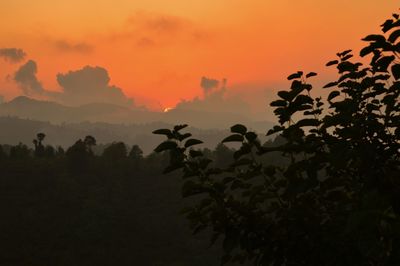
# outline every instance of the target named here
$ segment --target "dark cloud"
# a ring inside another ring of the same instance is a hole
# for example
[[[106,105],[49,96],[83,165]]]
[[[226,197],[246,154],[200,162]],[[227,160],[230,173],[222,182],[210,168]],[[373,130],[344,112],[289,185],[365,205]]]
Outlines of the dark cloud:
[[[25,95],[33,96],[36,95],[42,95],[44,92],[42,85],[39,81],[36,76],[37,72],[37,65],[35,61],[31,60],[28,61],[28,62],[23,65],[18,69],[14,75],[14,80],[18,85],[21,89]]]
[[[4,101],[4,96],[0,95],[0,103],[1,105]]]
[[[65,52],[72,52],[76,53],[87,54],[92,52],[94,48],[90,45],[86,43],[79,43],[73,44],[68,42],[64,40],[59,40],[54,43],[55,47],[60,51]]]
[[[85,66],[84,68],[74,71],[70,71],[67,73],[57,75],[57,81],[64,91],[60,95],[60,101],[70,104],[79,105],[90,103],[110,103],[125,106],[129,106],[133,104],[133,101],[125,96],[121,89],[115,86],[109,85],[110,79],[107,70],[103,68],[99,67]]]
[[[13,63],[18,63],[24,60],[26,56],[26,54],[22,49],[14,48],[3,48],[1,49],[0,50],[0,57],[3,57],[5,61],[7,61]]]

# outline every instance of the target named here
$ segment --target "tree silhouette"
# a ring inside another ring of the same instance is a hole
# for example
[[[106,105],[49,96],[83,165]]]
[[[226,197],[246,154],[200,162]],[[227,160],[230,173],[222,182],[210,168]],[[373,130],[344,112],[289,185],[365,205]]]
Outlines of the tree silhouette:
[[[133,159],[138,160],[143,159],[143,152],[141,148],[137,145],[133,145],[129,153],[129,157]]]
[[[92,147],[96,145],[96,139],[92,136],[89,135],[85,137],[83,143],[84,141],[84,143],[87,148],[88,152],[93,153],[92,148]]]
[[[33,140],[33,143],[35,147],[35,156],[39,157],[43,157],[45,154],[45,148],[43,144],[42,143],[45,138],[46,135],[43,133],[38,133],[37,136],[37,138]]]
[[[107,160],[113,162],[123,159],[127,157],[127,149],[126,145],[122,142],[114,142],[109,146],[105,148],[102,156]]]
[[[216,147],[214,152],[215,158],[215,162],[216,166],[221,167],[228,167],[231,162],[231,160],[234,150],[229,148],[225,145],[223,143],[219,143]]]
[[[212,243],[222,236],[225,254],[222,259],[223,263],[234,261],[242,262],[251,261],[256,265],[398,265],[400,261],[400,102],[400,42],[400,24],[399,15],[395,14],[382,25],[383,35],[374,34],[362,39],[368,43],[360,52],[360,56],[372,55],[369,65],[351,61],[353,55],[351,49],[337,54],[337,59],[328,62],[326,66],[336,66],[340,77],[324,86],[330,93],[326,100],[311,95],[313,88],[308,80],[317,74],[298,71],[287,78],[293,82],[289,90],[277,92],[279,99],[272,102],[279,124],[269,131],[268,135],[279,134],[281,145],[262,145],[256,133],[239,124],[230,127],[232,134],[222,142],[236,142],[242,146],[233,154],[233,162],[228,168],[213,168],[210,160],[201,151],[192,148],[202,141],[190,138],[191,134],[181,132],[187,125],[153,131],[168,138],[154,150],[158,152],[169,151],[171,158],[170,163],[165,172],[182,169],[185,182],[182,189],[183,197],[194,196],[202,200],[185,211],[195,233],[208,228],[213,232]],[[278,152],[286,157],[286,164],[276,165],[262,157]]]
[[[83,141],[80,139],[76,141],[74,145],[68,148],[66,152],[66,156],[68,161],[68,166],[70,170],[74,173],[80,173],[85,172],[88,166],[90,159],[93,155],[91,148],[95,142],[93,137],[88,138],[87,136],[85,139],[87,141]]]
[[[53,146],[49,145],[46,145],[45,149],[44,150],[44,156],[48,158],[53,157],[56,155],[56,152]]]
[[[0,145],[0,161],[5,160],[7,157],[7,155],[5,151],[4,150],[2,145]]]

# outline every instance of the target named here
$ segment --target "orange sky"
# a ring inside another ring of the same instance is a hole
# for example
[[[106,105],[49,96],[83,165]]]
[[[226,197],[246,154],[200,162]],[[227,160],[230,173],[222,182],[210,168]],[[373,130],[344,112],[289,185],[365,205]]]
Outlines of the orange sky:
[[[56,81],[56,74],[79,69],[86,65],[101,66],[108,70],[112,83],[123,89],[125,94],[134,98],[137,103],[160,109],[174,105],[181,99],[189,99],[202,94],[199,83],[201,77],[206,76],[221,79],[226,77],[231,86],[250,94],[253,87],[273,88],[277,84],[283,84],[287,75],[300,69],[319,72],[322,80],[331,74],[324,68],[324,63],[333,58],[335,53],[348,48],[358,49],[362,46],[361,38],[370,33],[377,32],[381,23],[398,9],[398,1],[346,0],[275,0],[127,0],[99,0],[93,1],[71,0],[7,0],[1,1],[0,18],[0,48],[12,47],[21,48],[27,52],[27,58],[36,61],[38,66],[38,78],[47,90],[61,90]],[[20,91],[10,78],[20,65],[8,63],[0,59],[0,93],[8,98],[18,95]]]

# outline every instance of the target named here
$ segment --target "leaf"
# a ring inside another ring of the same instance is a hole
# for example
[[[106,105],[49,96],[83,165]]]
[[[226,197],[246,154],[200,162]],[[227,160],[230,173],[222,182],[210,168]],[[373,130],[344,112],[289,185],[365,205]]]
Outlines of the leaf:
[[[377,70],[379,70],[381,72],[387,72],[387,70],[389,66],[393,61],[395,58],[395,56],[391,55],[393,56],[384,56],[379,59],[376,63]]]
[[[337,54],[339,57],[344,57],[351,52],[353,51],[350,49],[348,50],[346,50],[342,52]],[[343,58],[342,60],[344,60]]]
[[[190,139],[188,140],[187,140],[184,146],[186,147],[184,148],[187,148],[195,145],[202,144],[203,142],[203,141],[196,139]]]
[[[276,173],[276,167],[271,165],[264,167],[263,171],[264,173],[265,174],[270,177],[274,176]]]
[[[192,136],[192,134],[190,133],[186,133],[182,135],[181,135],[178,137],[179,141],[183,141],[183,140]]]
[[[232,125],[231,129],[230,129],[232,133],[238,133],[243,135],[246,134],[247,130],[247,129],[244,125],[240,124],[237,124],[233,126]]]
[[[301,89],[302,91],[302,85],[303,85],[301,81],[297,80],[294,80],[291,85],[291,90],[299,90]]]
[[[193,158],[199,157],[203,155],[204,154],[200,151],[191,149],[189,152],[189,155]]]
[[[189,125],[185,124],[181,124],[183,125],[176,125],[174,128],[175,131],[179,131],[187,127]]]
[[[221,258],[221,266],[227,265],[232,259],[232,255],[228,254],[230,253],[225,253]]]
[[[337,69],[338,69],[340,74],[344,72],[349,72],[356,71],[358,67],[358,64],[354,64],[348,61],[342,61],[339,65],[338,63]]]
[[[198,184],[191,180],[189,180],[185,182],[182,187],[182,195],[184,198],[187,197],[191,196],[204,192],[204,190],[200,184]]]
[[[274,184],[275,186],[281,188],[286,187],[287,183],[288,183],[286,179],[278,179]]]
[[[241,148],[235,152],[234,151],[234,156],[233,156],[235,160],[239,159],[242,156],[247,154],[251,152],[251,148],[250,145],[246,144],[243,144]]]
[[[287,102],[284,100],[276,100],[270,103],[271,108],[272,107],[285,107],[287,106]]]
[[[391,69],[393,76],[396,80],[399,80],[400,78],[400,64],[397,64],[393,65]]]
[[[391,19],[387,20],[384,24],[380,25],[382,26],[382,31],[385,33],[396,27],[399,27],[400,25],[400,19],[399,21],[397,17],[395,22]]]
[[[342,58],[342,61],[345,61],[353,57],[354,56],[350,54],[345,56]]]
[[[288,80],[291,80],[301,78],[301,77],[303,73],[304,72],[299,71],[299,72],[292,74],[287,77]]]
[[[307,74],[306,77],[307,78],[314,77],[312,76],[317,76],[317,73],[313,72],[311,72]]]
[[[210,241],[210,247],[214,245],[215,243],[219,238],[221,234],[217,232],[214,232]]]
[[[371,45],[364,47],[360,52],[360,56],[363,57],[373,52],[375,48],[372,46]]]
[[[245,135],[246,139],[250,142],[252,142],[256,140],[257,138],[257,134],[254,132],[247,132]]]
[[[386,42],[386,38],[382,35],[372,34],[370,35],[369,35],[362,39],[363,41],[367,41],[382,42]]]
[[[242,158],[234,162],[231,166],[234,167],[240,166],[247,165],[251,164],[253,161],[251,159],[247,158]]]
[[[394,31],[390,34],[390,35],[388,39],[389,42],[394,43],[396,42],[397,38],[399,38],[400,36],[400,30],[396,30]]]
[[[291,116],[291,113],[286,109],[288,108],[279,107],[274,110],[274,114],[276,114],[278,116],[279,120],[279,122],[281,125],[290,120]]]
[[[307,95],[301,95],[297,96],[294,102],[296,105],[309,104],[313,104],[313,99]]]
[[[319,120],[315,119],[303,119],[299,121],[298,121],[296,125],[300,127],[309,126],[319,126],[320,122]]]
[[[277,93],[279,97],[280,97],[284,100],[289,101],[293,98],[290,92],[286,91],[280,91]]]
[[[302,84],[302,87],[308,91],[310,91],[312,89],[312,85],[310,84]]]
[[[167,150],[175,149],[177,147],[177,143],[173,141],[167,141],[163,142],[154,149],[155,152],[161,152]]]
[[[286,127],[279,126],[275,126],[271,129],[270,129],[266,135],[267,136],[271,135],[284,130],[285,128]]]
[[[322,88],[328,88],[333,87],[338,85],[338,83],[336,82],[331,82],[327,84]]]
[[[206,175],[219,175],[223,173],[225,171],[219,168],[210,168],[208,169],[207,170]],[[211,164],[211,160],[209,160],[210,162]]]
[[[208,166],[212,161],[211,159],[206,158],[202,158],[199,163],[200,168],[203,169],[207,168]]]
[[[335,90],[336,91],[332,91],[329,95],[327,99],[329,101],[330,101],[336,97],[340,95],[340,92]]]
[[[385,33],[391,29],[393,24],[393,19],[389,19],[387,20],[381,25],[382,29],[383,32]]]
[[[163,174],[167,174],[174,171],[179,169],[183,167],[184,165],[181,163],[178,164],[170,165],[164,169]]]
[[[207,227],[207,225],[201,224],[197,226],[193,231],[193,235],[195,235],[202,231],[204,231]]]
[[[171,130],[167,129],[159,129],[152,132],[154,134],[162,135],[171,136],[172,134]]]
[[[333,61],[329,61],[326,65],[327,66],[337,65],[338,64],[338,60],[331,60]]]
[[[243,135],[238,134],[235,134],[231,135],[225,138],[222,142],[222,143],[229,142],[242,142],[244,140]]]
[[[233,177],[225,177],[222,182],[224,183],[222,184],[226,184],[230,183],[236,179]]]

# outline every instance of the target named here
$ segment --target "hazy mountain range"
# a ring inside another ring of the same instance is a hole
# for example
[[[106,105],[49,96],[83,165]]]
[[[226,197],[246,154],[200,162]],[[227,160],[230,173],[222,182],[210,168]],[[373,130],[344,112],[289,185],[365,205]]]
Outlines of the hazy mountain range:
[[[151,152],[163,137],[151,134],[153,130],[160,128],[169,128],[173,125],[186,123],[191,126],[188,130],[197,138],[201,139],[208,144],[203,147],[213,148],[225,137],[229,134],[229,127],[239,122],[246,125],[253,130],[264,133],[271,127],[273,123],[252,121],[247,117],[231,113],[222,113],[197,111],[177,109],[166,112],[152,112],[147,110],[133,109],[110,104],[89,104],[76,107],[65,106],[54,102],[36,100],[26,97],[20,96],[9,102],[0,104],[0,144],[16,144],[20,142],[30,144],[37,133],[42,131],[47,135],[45,143],[57,146],[58,145],[66,147],[72,145],[75,141],[88,135],[93,135],[97,140],[99,144],[106,144],[115,141],[122,141],[129,145],[138,144],[146,154]]]
[[[171,124],[180,124],[185,123],[197,128],[204,129],[226,129],[237,123],[242,123],[248,125],[248,127],[260,132],[266,132],[273,123],[266,121],[254,121],[250,118],[240,114],[224,112],[216,112],[198,111],[186,109],[173,109],[167,112],[155,112],[144,109],[133,109],[116,105],[103,103],[95,103],[83,105],[76,107],[67,106],[54,102],[37,100],[23,96],[20,96],[10,101],[0,104],[0,116],[8,116],[49,122],[57,124],[64,123],[95,122],[99,122],[117,124],[139,124],[161,122]]]

